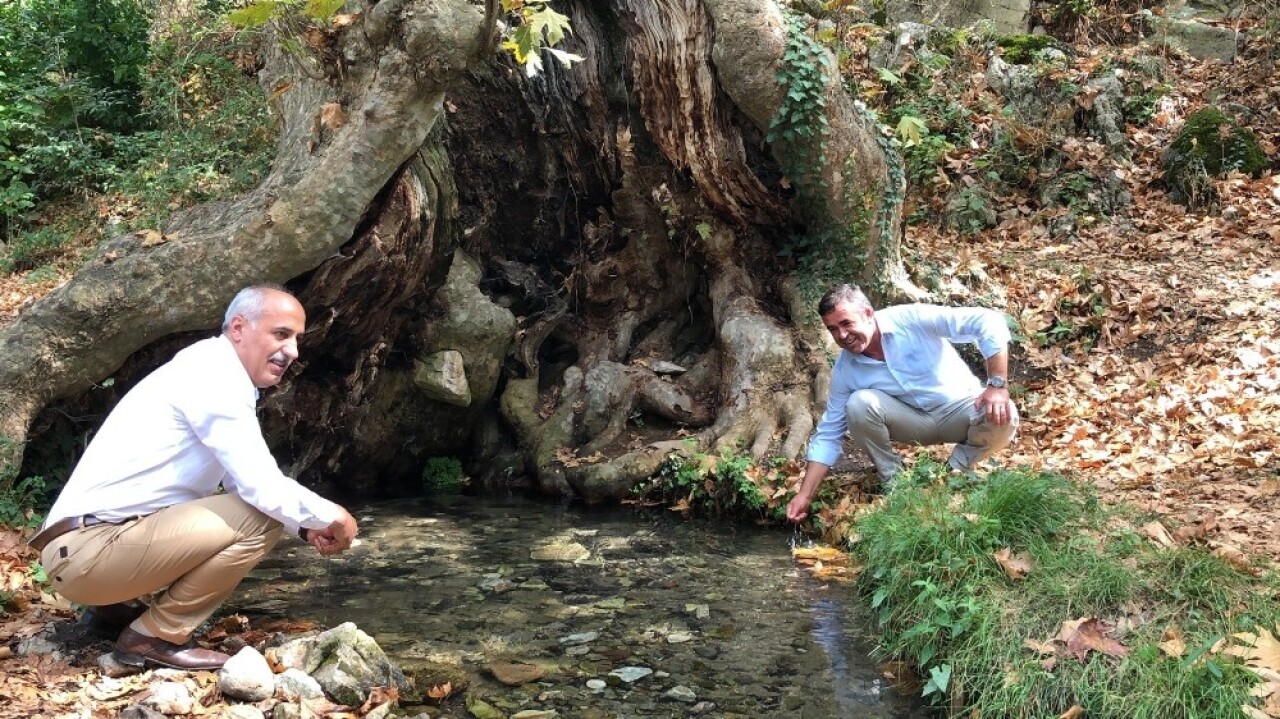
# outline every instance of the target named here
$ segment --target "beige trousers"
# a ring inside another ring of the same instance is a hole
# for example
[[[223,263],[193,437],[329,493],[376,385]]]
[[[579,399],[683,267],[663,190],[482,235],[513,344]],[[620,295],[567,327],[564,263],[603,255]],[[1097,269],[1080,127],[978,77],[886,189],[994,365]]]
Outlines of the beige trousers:
[[[42,563],[55,589],[69,600],[95,606],[120,602],[159,592],[141,620],[147,629],[166,641],[182,644],[222,604],[243,578],[274,546],[283,532],[280,523],[233,495],[222,494],[168,507],[150,515],[121,524],[102,524],[64,534],[50,542],[41,553]]]
[[[995,425],[988,422],[985,414],[976,408],[977,395],[959,400],[928,412],[911,406],[892,396],[877,390],[858,390],[853,393],[845,405],[850,439],[869,454],[882,482],[889,483],[903,468],[902,459],[892,447],[892,442],[914,445],[956,444],[948,460],[949,467],[959,470],[968,469],[1008,445],[1015,435],[1019,422],[1017,409],[1012,407],[1010,421],[1007,425]]]

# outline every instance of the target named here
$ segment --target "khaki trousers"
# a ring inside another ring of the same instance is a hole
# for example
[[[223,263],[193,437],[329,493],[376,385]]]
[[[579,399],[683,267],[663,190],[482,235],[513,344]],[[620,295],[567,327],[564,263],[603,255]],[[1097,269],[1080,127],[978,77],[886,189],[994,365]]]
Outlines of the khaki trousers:
[[[853,393],[845,405],[850,439],[869,454],[883,483],[890,483],[903,467],[902,459],[892,447],[892,442],[915,445],[956,444],[947,462],[952,469],[966,470],[1008,445],[1015,435],[1019,422],[1016,408],[1012,408],[1009,424],[995,425],[988,422],[985,413],[976,408],[977,395],[959,400],[928,412],[911,406],[892,396],[877,390],[858,390]]]
[[[181,644],[221,605],[243,578],[274,546],[283,532],[280,523],[233,495],[221,494],[165,508],[150,515],[121,524],[102,524],[64,534],[50,542],[41,553],[42,563],[55,589],[69,600],[88,605],[107,605],[160,592],[140,619],[148,630],[166,641]]]

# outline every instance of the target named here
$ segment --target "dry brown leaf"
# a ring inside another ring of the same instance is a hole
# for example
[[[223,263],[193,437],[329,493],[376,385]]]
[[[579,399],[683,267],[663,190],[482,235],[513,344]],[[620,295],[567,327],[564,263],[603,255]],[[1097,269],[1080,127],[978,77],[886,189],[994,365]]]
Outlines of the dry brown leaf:
[[[1234,644],[1222,650],[1222,653],[1240,658],[1249,666],[1262,668],[1275,672],[1280,672],[1280,642],[1267,629],[1263,628],[1256,634],[1243,632],[1232,635],[1239,644]]]
[[[337,130],[346,124],[346,115],[340,103],[336,102],[329,102],[322,106],[319,118],[319,124],[323,127],[331,131]]]
[[[427,697],[434,701],[440,701],[445,699],[452,695],[453,689],[451,682],[447,682],[434,686],[428,689],[426,693]]]
[[[1023,579],[1034,566],[1034,562],[1030,555],[1023,553],[1012,554],[1010,548],[1006,547],[994,552],[993,557],[1010,579],[1015,581]]]
[[[1186,645],[1181,630],[1176,627],[1172,626],[1165,629],[1162,635],[1162,641],[1158,647],[1167,655],[1174,658],[1181,658],[1186,651]]]
[[[140,241],[141,246],[145,248],[149,248],[161,245],[168,242],[168,238],[159,231],[153,229],[139,230],[136,234]]]
[[[1059,715],[1058,719],[1077,719],[1083,716],[1085,712],[1084,708],[1077,704],[1071,707],[1066,711]]]
[[[1174,541],[1167,530],[1161,522],[1154,521],[1142,526],[1142,531],[1157,544],[1163,547],[1171,547],[1175,545]]]
[[[1023,641],[1024,647],[1043,655],[1051,655],[1056,654],[1056,646],[1051,642],[1042,642],[1028,638]]]
[[[1238,571],[1256,576],[1262,573],[1260,569],[1251,564],[1248,558],[1239,548],[1229,545],[1223,545],[1213,549],[1213,554],[1225,561]]]
[[[1121,644],[1108,636],[1113,628],[1095,617],[1088,617],[1075,620],[1064,621],[1056,639],[1065,643],[1068,650],[1080,661],[1085,661],[1088,651],[1097,651],[1115,657],[1122,657],[1128,654],[1129,648]]]
[[[398,701],[399,697],[399,690],[394,686],[377,686],[372,688],[365,702],[358,710],[358,715],[362,716],[385,704]]]

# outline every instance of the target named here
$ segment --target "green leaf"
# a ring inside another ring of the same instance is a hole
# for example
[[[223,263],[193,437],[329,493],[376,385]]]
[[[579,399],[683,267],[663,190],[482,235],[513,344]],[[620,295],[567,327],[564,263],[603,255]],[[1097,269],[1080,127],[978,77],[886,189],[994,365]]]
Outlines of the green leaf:
[[[878,79],[882,82],[888,85],[895,86],[901,83],[901,78],[896,74],[886,68],[878,68],[877,73]]]
[[[705,223],[699,223],[695,228],[698,234],[703,241],[707,241],[710,237],[712,233],[712,230],[709,224]]]
[[[308,0],[302,11],[303,15],[316,20],[328,20],[334,16],[343,5],[346,0]]]
[[[910,115],[903,115],[899,121],[897,127],[897,132],[903,143],[904,147],[910,147],[921,144],[922,136],[928,134],[927,123],[922,119],[918,117]]]
[[[562,41],[565,35],[572,32],[568,17],[546,7],[527,15],[526,20],[538,37],[543,37],[544,31],[547,44],[553,46]]]
[[[229,12],[225,17],[228,23],[239,28],[255,28],[263,26],[275,16],[280,6],[279,0],[258,0],[244,7]]]
[[[529,24],[517,26],[508,40],[503,43],[503,48],[512,52],[515,59],[519,64],[523,65],[527,63],[529,58],[533,53],[535,49],[533,32]]]
[[[923,690],[922,696],[926,697],[936,693],[945,693],[949,684],[952,671],[951,665],[946,664],[936,667],[929,668],[930,676],[929,682],[925,686]]]

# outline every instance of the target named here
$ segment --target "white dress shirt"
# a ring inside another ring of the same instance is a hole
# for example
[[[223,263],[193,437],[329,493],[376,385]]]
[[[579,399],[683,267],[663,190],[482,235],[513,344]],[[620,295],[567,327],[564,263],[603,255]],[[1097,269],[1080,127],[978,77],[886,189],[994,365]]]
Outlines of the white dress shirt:
[[[215,494],[219,485],[281,523],[295,535],[300,527],[323,529],[342,516],[342,509],[282,473],[267,447],[256,414],[257,391],[229,339],[222,335],[192,344],[136,385],[116,406],[89,445],[49,513],[46,526],[62,518],[90,514],[109,521],[150,514],[162,508]]]
[[[921,410],[928,412],[958,400],[979,395],[983,386],[960,357],[953,344],[976,343],[985,359],[1007,349],[1010,335],[1003,313],[983,308],[960,308],[921,304],[889,306],[874,313],[880,332],[884,361],[841,350],[832,372],[831,387],[825,411],[809,443],[806,459],[830,466],[839,458],[847,425],[845,405],[854,391],[865,389],[879,390]]]

